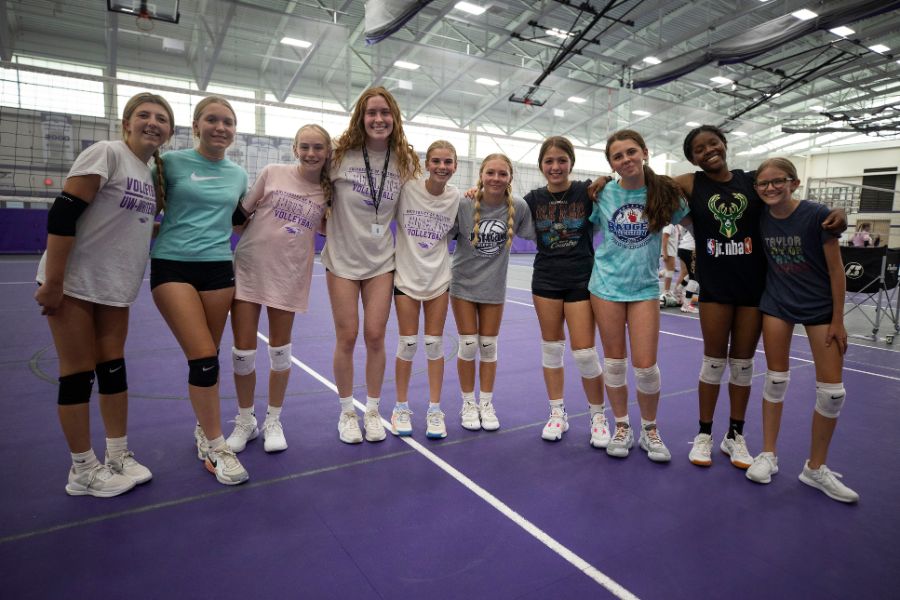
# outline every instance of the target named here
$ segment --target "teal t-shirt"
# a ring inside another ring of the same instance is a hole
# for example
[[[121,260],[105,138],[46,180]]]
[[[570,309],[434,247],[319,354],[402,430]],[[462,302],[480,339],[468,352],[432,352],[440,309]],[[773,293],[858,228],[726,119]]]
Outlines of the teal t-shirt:
[[[658,270],[662,239],[662,231],[651,233],[645,212],[647,187],[635,190],[625,190],[615,181],[607,184],[603,189],[599,202],[595,203],[590,219],[603,232],[603,237],[595,252],[594,261],[589,287],[591,293],[606,300],[618,302],[629,302],[656,299],[659,295]],[[679,209],[672,216],[672,223],[679,223],[689,212],[686,201],[682,198]]]
[[[226,158],[216,161],[207,159],[193,149],[168,152],[162,155],[166,192],[166,206],[158,237],[151,252],[153,258],[184,261],[232,261],[230,240],[232,231],[231,219],[238,202],[247,190],[248,178],[244,169]]]

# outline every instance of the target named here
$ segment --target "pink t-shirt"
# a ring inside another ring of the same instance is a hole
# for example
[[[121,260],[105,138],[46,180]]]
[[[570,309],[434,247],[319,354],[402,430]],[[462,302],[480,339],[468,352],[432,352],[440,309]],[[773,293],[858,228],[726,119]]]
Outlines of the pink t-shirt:
[[[307,311],[314,256],[314,234],[318,230],[325,211],[324,194],[319,184],[306,181],[300,175],[298,165],[273,164],[265,167],[242,202],[243,208],[251,214],[234,255],[236,299],[294,312]]]

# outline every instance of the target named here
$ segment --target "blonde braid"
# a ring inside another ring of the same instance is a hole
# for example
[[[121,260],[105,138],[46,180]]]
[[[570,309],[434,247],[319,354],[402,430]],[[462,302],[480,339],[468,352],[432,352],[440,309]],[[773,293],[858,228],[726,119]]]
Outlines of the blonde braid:
[[[508,215],[507,226],[507,234],[506,247],[510,249],[512,242],[513,236],[515,209],[513,202],[511,184],[507,186],[506,195]]]
[[[473,232],[473,246],[480,241],[479,231],[480,217],[480,206],[483,195],[483,185],[479,176],[479,179],[475,198],[473,221],[474,219]]]
[[[156,215],[165,210],[166,202],[166,192],[164,172],[164,164],[158,149],[153,154],[153,158],[155,163],[156,169],[155,185],[156,189]]]

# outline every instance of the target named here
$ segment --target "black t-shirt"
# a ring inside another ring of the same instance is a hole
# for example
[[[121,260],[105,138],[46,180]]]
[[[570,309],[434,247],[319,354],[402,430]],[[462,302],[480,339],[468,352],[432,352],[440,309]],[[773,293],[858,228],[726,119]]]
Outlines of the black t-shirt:
[[[525,196],[534,224],[538,251],[534,263],[532,288],[542,290],[563,290],[587,288],[593,265],[593,227],[589,220],[593,205],[587,191],[590,181],[572,181],[569,189],[565,192],[551,194],[546,187],[533,190]]]
[[[701,300],[743,306],[758,306],[765,286],[766,259],[760,233],[760,218],[764,204],[753,187],[756,173],[732,170],[732,179],[727,182],[712,181],[703,171],[695,172],[693,192],[689,201],[696,245],[696,267]]]

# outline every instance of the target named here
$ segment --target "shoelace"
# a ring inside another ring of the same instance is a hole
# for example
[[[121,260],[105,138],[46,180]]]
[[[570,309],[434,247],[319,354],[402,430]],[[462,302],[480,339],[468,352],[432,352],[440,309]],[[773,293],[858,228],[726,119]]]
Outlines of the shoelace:
[[[442,421],[443,413],[439,412],[429,412],[427,415],[427,419],[429,426],[439,427]]]
[[[410,423],[411,419],[412,411],[407,409],[394,410],[394,415],[397,422],[402,424],[406,424]]]
[[[469,402],[467,401],[463,403],[461,411],[461,415],[466,416],[473,416],[478,415],[478,408],[474,402]]]
[[[647,437],[651,446],[658,448],[664,446],[664,444],[659,436],[658,431],[655,427],[646,431]]]
[[[264,422],[264,431],[267,436],[274,434],[282,434],[282,427],[280,421],[276,420],[272,420]]]
[[[626,439],[629,428],[627,426],[617,425],[616,432],[613,438],[613,441],[619,443],[624,443]]]
[[[223,462],[225,472],[231,471],[237,469],[239,465],[239,462],[236,456],[231,450],[226,447],[215,452],[217,458]]]
[[[556,408],[552,408],[550,414],[548,425],[556,423],[562,421],[565,416],[565,412],[564,409]]]
[[[480,405],[480,411],[482,415],[491,416],[495,415],[495,410],[491,402],[487,402]]]

